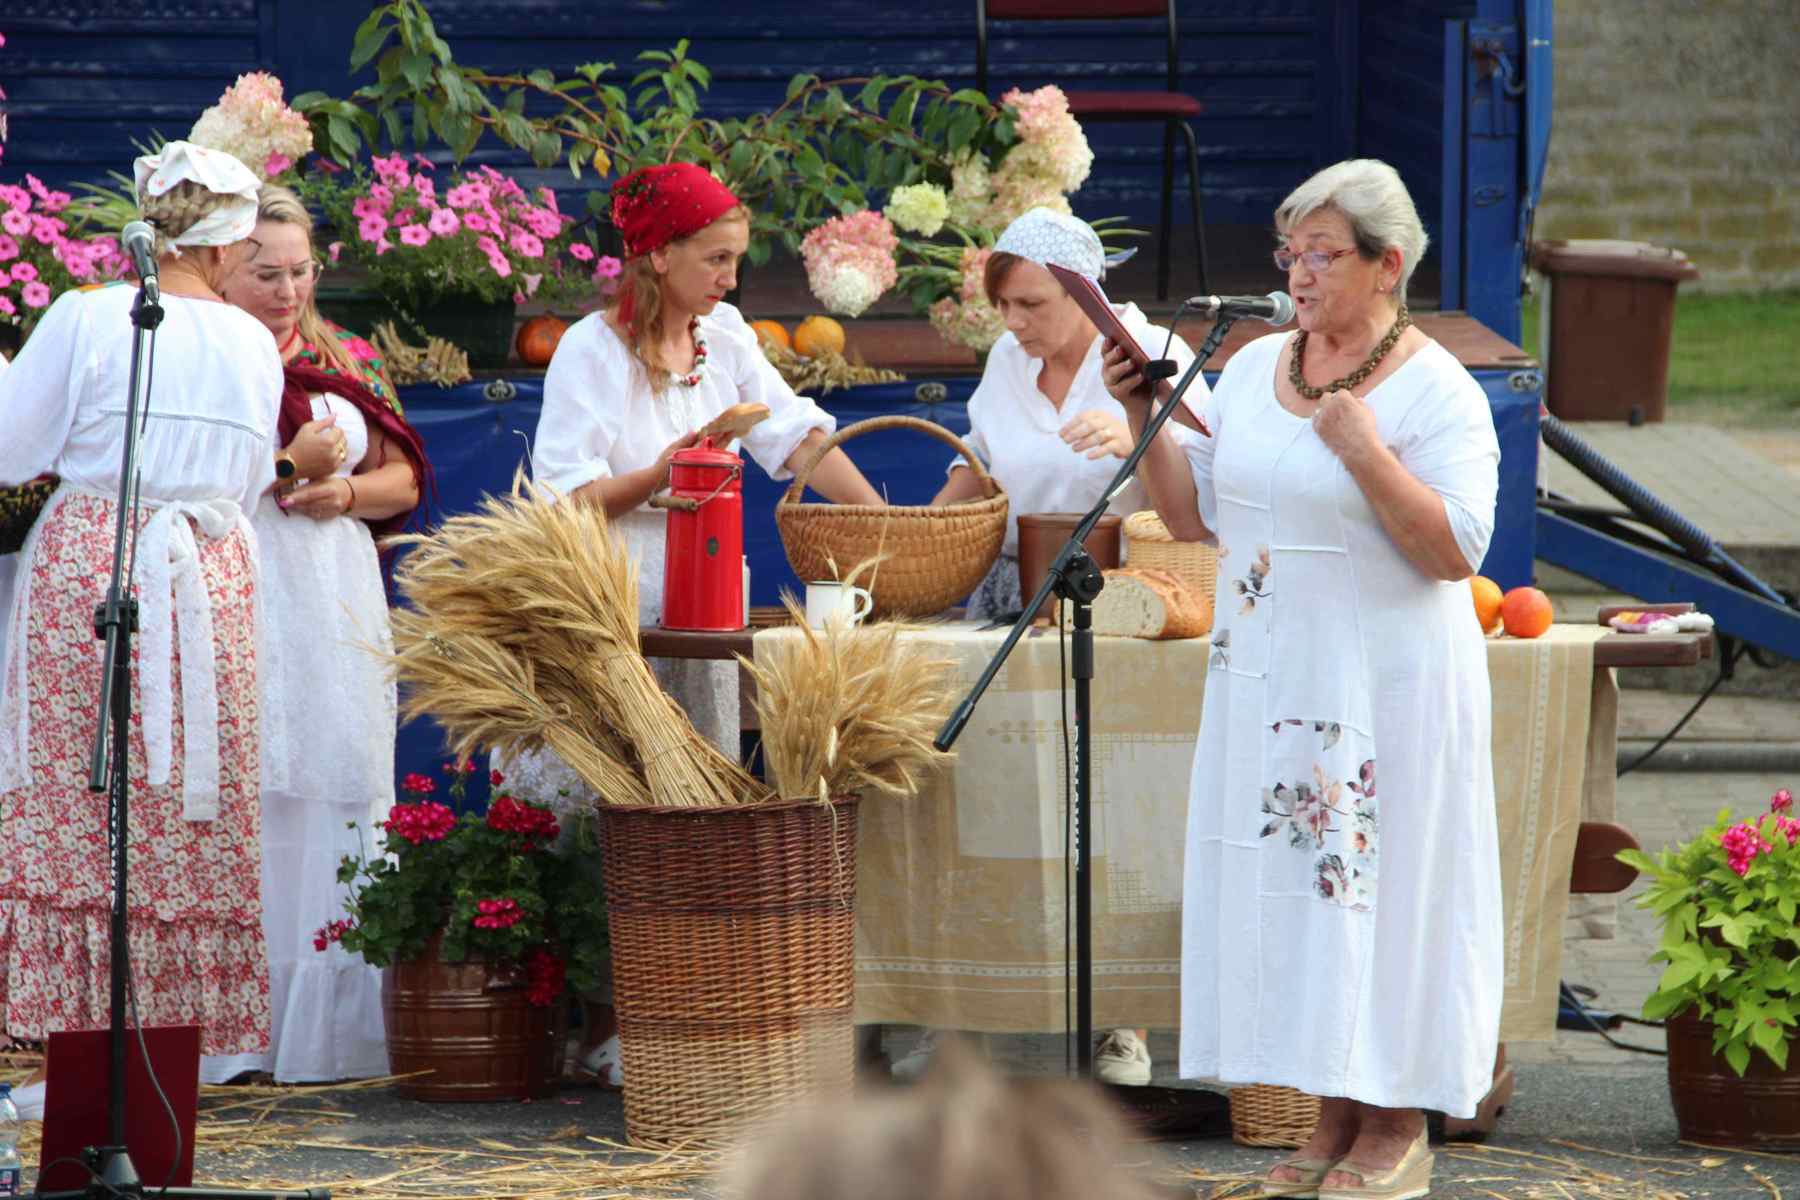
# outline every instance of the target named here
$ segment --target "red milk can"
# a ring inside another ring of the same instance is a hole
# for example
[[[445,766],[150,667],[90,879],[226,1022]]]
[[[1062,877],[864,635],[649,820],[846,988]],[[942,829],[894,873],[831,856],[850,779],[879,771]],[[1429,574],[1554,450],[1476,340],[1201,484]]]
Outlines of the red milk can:
[[[695,446],[677,451],[671,458],[669,494],[653,498],[651,504],[667,510],[662,624],[671,630],[728,631],[744,628],[742,504],[742,463],[737,455],[715,446],[708,437]]]

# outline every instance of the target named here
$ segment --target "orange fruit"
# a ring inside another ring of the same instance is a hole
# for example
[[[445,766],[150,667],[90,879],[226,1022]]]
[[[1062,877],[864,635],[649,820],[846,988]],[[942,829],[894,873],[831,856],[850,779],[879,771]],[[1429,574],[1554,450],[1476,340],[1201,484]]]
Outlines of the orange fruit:
[[[752,322],[750,326],[761,341],[774,343],[784,349],[792,349],[792,341],[786,328],[780,322],[766,319]]]
[[[844,328],[832,318],[813,314],[803,320],[793,333],[793,349],[802,356],[811,357],[823,352],[843,354],[846,343]]]
[[[1501,615],[1505,631],[1508,635],[1521,638],[1534,638],[1540,636],[1550,628],[1554,618],[1551,602],[1545,593],[1535,587],[1519,587],[1505,593],[1501,603]]]
[[[1500,624],[1503,593],[1499,586],[1491,579],[1477,575],[1469,580],[1475,612],[1480,626],[1484,633],[1494,630]]]

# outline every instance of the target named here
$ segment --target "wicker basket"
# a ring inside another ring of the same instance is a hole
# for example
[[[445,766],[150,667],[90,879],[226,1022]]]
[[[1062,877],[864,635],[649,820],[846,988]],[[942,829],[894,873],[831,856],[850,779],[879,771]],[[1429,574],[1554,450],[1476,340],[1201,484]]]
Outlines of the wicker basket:
[[[1134,568],[1152,568],[1171,572],[1192,591],[1211,602],[1215,594],[1218,555],[1216,547],[1204,543],[1177,541],[1171,536],[1164,523],[1154,510],[1142,510],[1125,518],[1123,526],[1126,543],[1125,565]]]
[[[744,1127],[801,1098],[850,1092],[854,1073],[853,994],[855,920],[854,899],[857,798],[849,795],[828,806],[810,802],[724,808],[602,808],[603,855],[622,1057],[626,1128],[631,1143],[652,1148],[725,1144]]]
[[[1260,1147],[1298,1148],[1309,1140],[1319,1120],[1321,1105],[1318,1098],[1286,1086],[1264,1085],[1249,1085],[1229,1089],[1229,1102],[1233,1141],[1241,1145]]]
[[[837,431],[798,473],[774,512],[791,567],[802,582],[836,578],[880,554],[882,558],[867,583],[873,600],[872,615],[926,616],[941,612],[972,592],[996,560],[1004,541],[1008,511],[1008,496],[962,440],[936,423],[894,414],[862,421]],[[949,444],[965,457],[981,485],[985,498],[961,504],[893,506],[804,504],[800,501],[813,469],[828,451],[853,437],[893,428],[917,429]]]

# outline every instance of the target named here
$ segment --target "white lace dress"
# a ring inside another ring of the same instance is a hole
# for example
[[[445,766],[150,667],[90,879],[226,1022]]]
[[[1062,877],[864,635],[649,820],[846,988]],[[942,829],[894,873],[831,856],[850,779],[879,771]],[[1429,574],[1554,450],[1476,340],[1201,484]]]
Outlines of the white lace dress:
[[[253,515],[262,571],[265,650],[261,689],[264,927],[270,954],[272,1030],[268,1054],[205,1058],[202,1079],[217,1083],[247,1070],[268,1070],[281,1082],[314,1082],[385,1075],[388,1066],[380,994],[380,971],[333,943],[323,953],[314,949],[315,930],[344,914],[345,889],[335,878],[343,855],[373,849],[394,797],[395,688],[376,653],[392,649],[386,601],[376,549],[367,524],[347,515],[321,521],[279,508],[272,495],[264,495]],[[334,395],[313,396],[314,418],[334,412],[349,452],[337,475],[347,477],[368,451],[369,435],[364,417],[354,405]]]

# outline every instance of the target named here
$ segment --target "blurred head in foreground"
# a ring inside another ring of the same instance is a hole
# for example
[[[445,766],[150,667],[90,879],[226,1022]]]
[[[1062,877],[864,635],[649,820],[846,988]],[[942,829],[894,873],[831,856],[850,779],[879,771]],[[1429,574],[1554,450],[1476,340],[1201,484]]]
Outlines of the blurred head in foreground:
[[[961,1046],[946,1046],[917,1086],[820,1106],[797,1114],[756,1139],[726,1174],[725,1194],[735,1200],[1149,1200],[1163,1194],[1144,1177],[1152,1153],[1131,1143],[1124,1123],[1098,1090],[1066,1080],[1006,1080]]]

